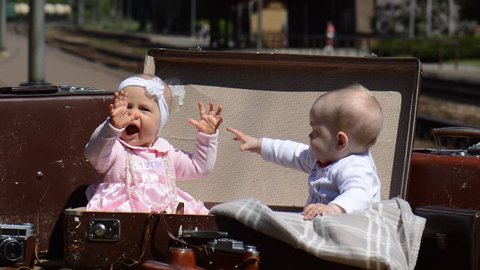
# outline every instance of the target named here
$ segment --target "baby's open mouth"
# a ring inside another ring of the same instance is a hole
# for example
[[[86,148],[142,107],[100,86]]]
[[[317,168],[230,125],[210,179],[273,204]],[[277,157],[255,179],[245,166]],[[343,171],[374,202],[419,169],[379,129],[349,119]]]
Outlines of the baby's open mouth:
[[[131,125],[127,126],[125,130],[128,135],[131,135],[139,132],[139,128],[135,125]]]

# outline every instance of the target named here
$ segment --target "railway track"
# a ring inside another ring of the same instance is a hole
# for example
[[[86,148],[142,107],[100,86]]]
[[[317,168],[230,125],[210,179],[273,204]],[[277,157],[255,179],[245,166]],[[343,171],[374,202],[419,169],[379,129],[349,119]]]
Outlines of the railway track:
[[[449,79],[429,77],[424,77],[422,81],[422,85],[421,94],[440,98],[446,100],[453,100],[460,103],[467,104],[472,104],[476,105],[480,104],[480,85],[478,82],[474,82],[462,80]],[[479,76],[480,79],[480,73]]]
[[[474,82],[427,77],[423,77],[421,92],[419,99],[418,112],[416,120],[415,139],[421,140],[432,143],[434,138],[431,134],[431,129],[442,127],[467,127],[480,128],[480,85]],[[448,145],[459,146],[463,144],[464,139],[460,138],[451,138]]]
[[[115,33],[103,31],[94,31],[82,29],[60,28],[47,32],[47,42],[64,50],[87,58],[93,61],[100,61],[107,65],[139,73],[143,68],[144,54],[150,48],[159,47],[179,49],[187,49],[180,46],[177,47],[156,42],[144,35],[138,34]],[[415,137],[421,140],[431,141],[432,137],[429,132],[434,128],[449,126],[459,126],[480,127],[480,108],[471,114],[478,117],[464,117],[465,111],[462,106],[478,107],[480,103],[480,85],[474,82],[446,79],[435,77],[424,76],[422,80],[422,86],[419,103],[419,109],[417,119]],[[425,107],[436,107],[443,102],[455,103],[440,114]],[[422,101],[431,97],[437,101],[427,103]]]
[[[446,127],[469,127],[480,128],[479,126],[472,125],[468,125],[464,123],[447,119],[441,118],[437,118],[433,116],[425,115],[417,115],[416,122],[416,129],[415,134],[417,138],[425,140],[429,140],[433,141],[433,137],[431,134],[431,130],[435,128]]]

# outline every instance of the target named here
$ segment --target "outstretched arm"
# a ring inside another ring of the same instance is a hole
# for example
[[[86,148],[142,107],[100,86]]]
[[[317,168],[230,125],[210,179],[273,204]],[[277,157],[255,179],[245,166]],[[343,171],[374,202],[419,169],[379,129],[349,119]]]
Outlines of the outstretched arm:
[[[245,134],[238,130],[234,128],[229,127],[227,130],[235,135],[233,139],[233,140],[241,142],[240,146],[240,150],[242,151],[246,151],[253,152],[259,154],[261,154],[261,145],[262,139],[259,139]]]
[[[218,127],[222,124],[223,120],[223,116],[220,115],[223,109],[221,105],[219,105],[216,112],[215,112],[214,108],[214,104],[210,102],[209,105],[209,111],[206,113],[203,103],[199,102],[198,103],[200,118],[200,120],[198,121],[191,118],[186,121],[191,124],[196,128],[198,132],[200,132],[211,135],[216,133]]]

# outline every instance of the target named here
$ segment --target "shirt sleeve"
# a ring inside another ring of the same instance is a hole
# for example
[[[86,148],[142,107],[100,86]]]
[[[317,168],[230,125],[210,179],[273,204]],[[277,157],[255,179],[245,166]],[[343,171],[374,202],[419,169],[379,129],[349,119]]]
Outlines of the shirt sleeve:
[[[310,150],[310,146],[305,144],[292,141],[288,140],[282,140],[266,138],[262,138],[261,153],[262,158],[266,161],[272,162],[276,164],[308,173],[311,171],[314,166],[316,161],[312,154]]]
[[[113,151],[115,144],[121,133],[123,129],[118,129],[114,127],[110,124],[109,119],[106,119],[103,123],[99,125],[91,136],[89,141],[87,144],[84,152],[85,156],[99,173],[106,173],[113,163],[114,156]]]
[[[343,166],[340,166],[336,172],[335,183],[339,190],[339,195],[332,201],[329,203],[335,203],[344,209],[348,213],[358,210],[366,210],[370,207],[371,203],[375,200],[380,189],[380,182],[376,172],[375,166],[369,162],[362,161],[361,159],[354,159],[344,162]]]
[[[197,136],[195,149],[191,154],[179,149],[174,149],[171,157],[174,162],[176,176],[177,180],[191,180],[205,177],[213,171],[213,170],[217,155],[218,143],[218,131],[214,134],[210,135],[205,133],[197,132]]]

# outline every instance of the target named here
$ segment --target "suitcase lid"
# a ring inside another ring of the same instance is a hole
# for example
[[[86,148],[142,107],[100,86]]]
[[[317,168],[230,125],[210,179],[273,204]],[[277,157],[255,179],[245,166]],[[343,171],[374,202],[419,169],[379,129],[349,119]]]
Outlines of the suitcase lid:
[[[343,57],[234,52],[184,51],[159,49],[152,49],[146,53],[144,72],[157,75],[172,85],[184,87],[186,93],[183,106],[177,108],[171,115],[162,135],[175,146],[190,151],[195,143],[195,129],[186,123],[186,119],[198,116],[197,100],[206,103],[210,101],[223,106],[224,122],[221,127],[217,160],[212,174],[202,181],[178,182],[180,187],[198,199],[213,202],[223,202],[251,196],[271,205],[290,205],[303,206],[307,197],[307,174],[262,161],[259,155],[240,152],[238,143],[232,140],[233,136],[224,128],[234,127],[252,136],[286,139],[307,143],[310,130],[308,114],[313,101],[323,92],[358,83],[373,91],[381,104],[385,117],[383,129],[372,151],[382,183],[382,200],[398,196],[405,198],[407,179],[409,169],[420,79],[420,62],[413,58]]]

